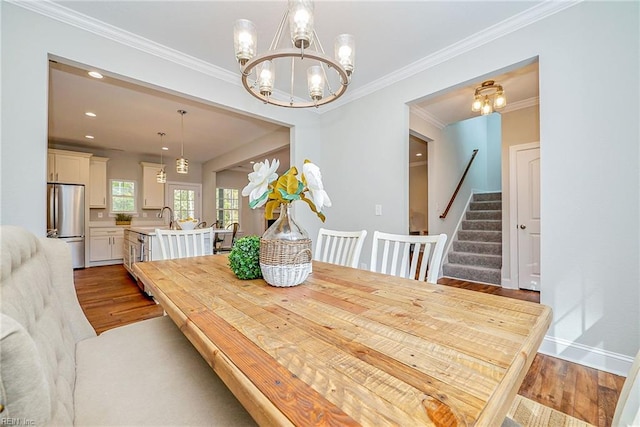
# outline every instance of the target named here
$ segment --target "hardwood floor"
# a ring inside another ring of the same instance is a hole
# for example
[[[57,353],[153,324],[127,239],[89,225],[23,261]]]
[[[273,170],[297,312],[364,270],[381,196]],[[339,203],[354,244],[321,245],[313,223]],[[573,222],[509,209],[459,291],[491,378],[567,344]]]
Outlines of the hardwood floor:
[[[616,403],[625,378],[538,353],[519,390],[519,394],[528,398],[599,427],[610,427]],[[78,298],[85,314],[97,333],[122,325],[162,315],[162,308],[142,292],[122,265],[116,265],[75,270],[74,275]],[[439,280],[440,284],[534,302],[539,302],[539,293],[525,290],[509,290],[494,286],[444,278]]]

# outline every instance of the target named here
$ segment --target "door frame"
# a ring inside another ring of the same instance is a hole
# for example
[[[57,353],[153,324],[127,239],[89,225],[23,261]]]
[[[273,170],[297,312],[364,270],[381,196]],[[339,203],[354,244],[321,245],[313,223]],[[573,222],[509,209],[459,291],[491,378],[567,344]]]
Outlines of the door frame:
[[[517,186],[517,161],[516,157],[518,152],[537,148],[540,149],[540,142],[533,142],[523,144],[513,145],[509,147],[509,243],[509,267],[510,274],[509,281],[511,286],[508,287],[515,289],[520,289],[519,285],[518,246],[518,234],[517,227],[518,223]]]

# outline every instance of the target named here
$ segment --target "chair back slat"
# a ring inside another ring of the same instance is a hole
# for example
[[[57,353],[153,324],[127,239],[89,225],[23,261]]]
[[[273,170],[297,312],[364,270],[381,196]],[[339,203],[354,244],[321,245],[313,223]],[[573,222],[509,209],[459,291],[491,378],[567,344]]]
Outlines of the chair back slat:
[[[314,254],[314,259],[320,261],[357,268],[363,244],[367,233],[366,230],[356,231],[340,231],[321,228],[319,231]]]
[[[155,231],[159,242],[162,259],[174,259],[212,254],[213,244],[213,228],[203,228],[191,230],[166,230],[156,229]]]
[[[447,236],[443,234],[432,236],[402,235],[386,233],[375,231],[373,239],[370,270],[386,274],[436,283],[438,278]],[[394,252],[390,255],[391,244]],[[381,261],[379,254],[381,248]]]

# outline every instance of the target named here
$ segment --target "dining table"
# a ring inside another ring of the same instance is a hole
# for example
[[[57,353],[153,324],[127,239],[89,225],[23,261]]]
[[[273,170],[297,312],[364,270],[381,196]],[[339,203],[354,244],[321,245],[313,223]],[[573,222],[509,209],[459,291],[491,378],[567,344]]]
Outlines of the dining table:
[[[263,279],[239,280],[231,270],[227,255],[218,255],[138,263],[134,265],[136,275],[152,292],[157,301],[259,425],[408,426],[499,426],[513,401],[551,322],[552,313],[549,307],[541,304],[315,261],[310,275],[301,285],[290,287],[271,287]]]

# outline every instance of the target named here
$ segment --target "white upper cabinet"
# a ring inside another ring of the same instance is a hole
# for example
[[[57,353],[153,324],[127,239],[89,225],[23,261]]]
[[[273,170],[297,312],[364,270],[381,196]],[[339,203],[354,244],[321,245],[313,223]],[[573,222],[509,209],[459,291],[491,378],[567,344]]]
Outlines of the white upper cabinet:
[[[164,205],[164,194],[165,184],[157,183],[157,174],[161,169],[161,165],[153,163],[141,162],[143,170],[142,201],[142,209],[161,209]]]
[[[63,150],[50,149],[48,152],[48,162],[47,181],[54,182],[78,184],[83,184],[87,185],[89,182],[89,159],[93,154],[67,151]]]
[[[90,208],[107,208],[107,166],[108,158],[92,156],[90,160],[90,175],[89,198]]]

